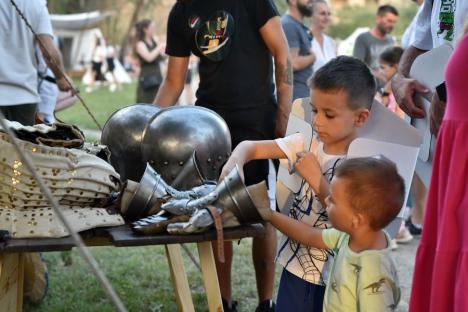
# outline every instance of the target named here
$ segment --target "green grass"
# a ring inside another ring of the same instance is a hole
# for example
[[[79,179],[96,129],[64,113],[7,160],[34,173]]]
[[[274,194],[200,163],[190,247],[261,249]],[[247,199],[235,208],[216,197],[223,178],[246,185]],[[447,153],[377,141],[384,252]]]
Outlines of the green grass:
[[[130,311],[177,311],[174,293],[170,278],[169,269],[163,246],[148,246],[144,247],[118,248],[114,247],[92,247],[91,251],[126,307]],[[100,285],[76,250],[72,250],[71,255],[73,261],[71,266],[64,266],[61,252],[52,252],[43,254],[49,270],[49,280],[50,286],[47,296],[40,305],[36,306],[25,303],[24,311],[38,312],[53,311],[74,311],[99,312],[114,311],[113,305],[107,298]],[[239,302],[239,311],[254,311],[257,304],[255,276],[251,257],[251,239],[243,239],[239,245],[234,247],[235,252],[232,272],[233,284],[233,298]],[[197,268],[183,252],[185,266],[196,311],[208,311],[205,293],[201,274]],[[189,249],[198,259],[195,244],[188,244]]]
[[[101,126],[103,126],[111,114],[121,107],[127,106],[136,103],[136,84],[122,84],[123,88],[121,91],[109,92],[108,87],[103,86],[89,93],[85,91],[85,87],[78,82],[74,82],[81,89],[80,95]],[[78,100],[73,106],[62,111],[57,114],[57,117],[64,122],[77,125],[81,128],[98,130],[98,128],[81,103]]]

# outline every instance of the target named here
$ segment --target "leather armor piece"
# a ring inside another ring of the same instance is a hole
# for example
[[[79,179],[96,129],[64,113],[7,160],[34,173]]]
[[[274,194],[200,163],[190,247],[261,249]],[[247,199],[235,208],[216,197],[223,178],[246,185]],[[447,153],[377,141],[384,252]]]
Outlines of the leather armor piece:
[[[81,130],[76,126],[58,122],[50,125],[44,124],[39,124],[32,126],[25,126],[18,122],[6,120],[8,127],[12,129],[18,139],[29,142],[54,147],[76,148],[80,148],[83,146],[85,138]]]

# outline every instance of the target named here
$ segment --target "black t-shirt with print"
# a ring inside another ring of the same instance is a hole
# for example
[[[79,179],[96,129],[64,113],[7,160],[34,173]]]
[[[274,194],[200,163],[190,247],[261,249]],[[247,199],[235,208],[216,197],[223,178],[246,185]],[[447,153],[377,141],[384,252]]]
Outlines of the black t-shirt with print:
[[[197,92],[197,100],[196,105],[204,106],[225,114],[233,115],[248,117],[250,120],[265,111],[276,112],[277,105],[274,93],[273,70],[273,64],[272,57],[259,32],[260,28],[271,18],[278,15],[275,5],[269,0],[194,0],[177,2],[172,9],[168,21],[167,42],[166,53],[171,56],[186,57],[192,53],[200,57],[199,73],[200,77],[200,82]]]

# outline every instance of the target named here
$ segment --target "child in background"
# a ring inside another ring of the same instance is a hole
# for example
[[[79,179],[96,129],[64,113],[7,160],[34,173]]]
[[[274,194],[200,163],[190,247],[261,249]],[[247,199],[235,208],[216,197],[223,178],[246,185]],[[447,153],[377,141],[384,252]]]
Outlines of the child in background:
[[[314,114],[313,119],[314,136],[311,151],[303,152],[304,146],[302,135],[298,133],[277,140],[255,141],[244,141],[237,146],[222,171],[220,180],[237,164],[241,170],[248,161],[256,159],[288,159],[291,170],[296,170],[303,178],[301,187],[294,195],[294,200],[289,212],[289,216],[307,225],[307,227],[325,229],[330,227],[324,203],[325,199],[329,194],[329,183],[334,176],[337,165],[346,158],[349,144],[356,138],[358,129],[366,122],[375,94],[376,86],[374,78],[367,66],[360,60],[346,56],[340,56],[328,62],[315,73],[310,82],[311,90],[311,103]],[[325,285],[331,266],[334,253],[323,245],[311,247],[286,235],[282,239],[277,256],[277,262],[284,267],[279,286],[276,311],[312,311],[321,312],[323,308],[323,299],[325,291]]]
[[[323,311],[341,311],[345,312],[362,311],[394,311],[400,299],[400,291],[395,265],[391,256],[390,239],[383,229],[397,216],[404,201],[405,187],[404,182],[393,163],[385,159],[367,157],[344,160],[337,168],[330,186],[330,195],[326,198],[328,216],[334,229],[318,229],[269,209],[258,209],[263,219],[269,222],[287,236],[307,246],[333,250],[335,258],[328,280],[325,295]]]
[[[380,101],[384,105],[390,110],[397,114],[400,118],[404,118],[404,112],[401,110],[396,102],[392,92],[390,83],[392,78],[397,71],[399,62],[401,57],[403,53],[403,49],[399,47],[390,47],[383,51],[379,57],[380,70],[382,75],[385,79],[385,85],[381,93]]]

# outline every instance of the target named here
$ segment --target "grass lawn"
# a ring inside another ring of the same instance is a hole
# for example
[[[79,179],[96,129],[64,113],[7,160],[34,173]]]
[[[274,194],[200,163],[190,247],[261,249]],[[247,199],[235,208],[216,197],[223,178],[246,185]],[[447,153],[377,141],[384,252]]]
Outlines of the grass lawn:
[[[111,114],[119,108],[130,105],[135,104],[136,94],[136,84],[123,84],[123,89],[120,91],[110,92],[108,88],[104,86],[90,93],[85,92],[85,87],[76,82],[75,82],[81,90],[80,95],[83,99],[85,103],[101,125],[103,126]],[[73,106],[62,111],[57,114],[57,117],[64,122],[74,124],[82,128],[99,130],[81,103],[78,100]]]
[[[163,245],[143,247],[120,248],[112,247],[92,247],[92,253],[129,311],[176,311],[177,309],[168,266]],[[114,308],[97,281],[76,250],[72,250],[71,255],[73,261],[70,266],[64,266],[62,259],[64,253],[58,252],[43,253],[49,269],[49,278],[50,288],[45,300],[38,306],[33,306],[26,303],[23,311],[43,312],[48,311],[79,311],[94,312],[114,311]],[[232,274],[234,299],[239,301],[239,311],[254,311],[257,304],[255,276],[251,258],[251,239],[243,239],[237,247],[236,242]],[[183,252],[185,265],[196,311],[208,311],[201,273],[197,268]],[[195,244],[188,244],[189,248],[196,257],[197,254]]]
[[[176,304],[168,266],[163,245],[144,247],[121,248],[109,247],[93,247],[92,252],[120,297],[129,311],[176,311]],[[49,311],[97,311],[101,312],[114,310],[112,303],[108,300],[100,285],[75,249],[69,253],[52,252],[43,254],[49,270],[49,278],[50,288],[45,300],[38,306],[24,304],[24,311],[44,312]],[[235,244],[235,257],[233,263],[233,298],[239,302],[239,311],[254,311],[257,303],[255,276],[251,256],[251,239],[243,239],[239,245]],[[111,93],[105,86],[91,93],[82,92],[81,95],[102,126],[111,114],[119,108],[135,103],[135,84],[125,85],[123,90]],[[185,263],[196,311],[208,311],[201,274],[186,255]],[[59,113],[57,117],[65,122],[74,124],[84,129],[98,129],[81,104],[77,102],[71,107]],[[62,259],[70,255],[73,260],[71,265],[65,266]],[[194,243],[187,245],[194,255],[198,254]],[[80,90],[85,90],[81,85]]]

